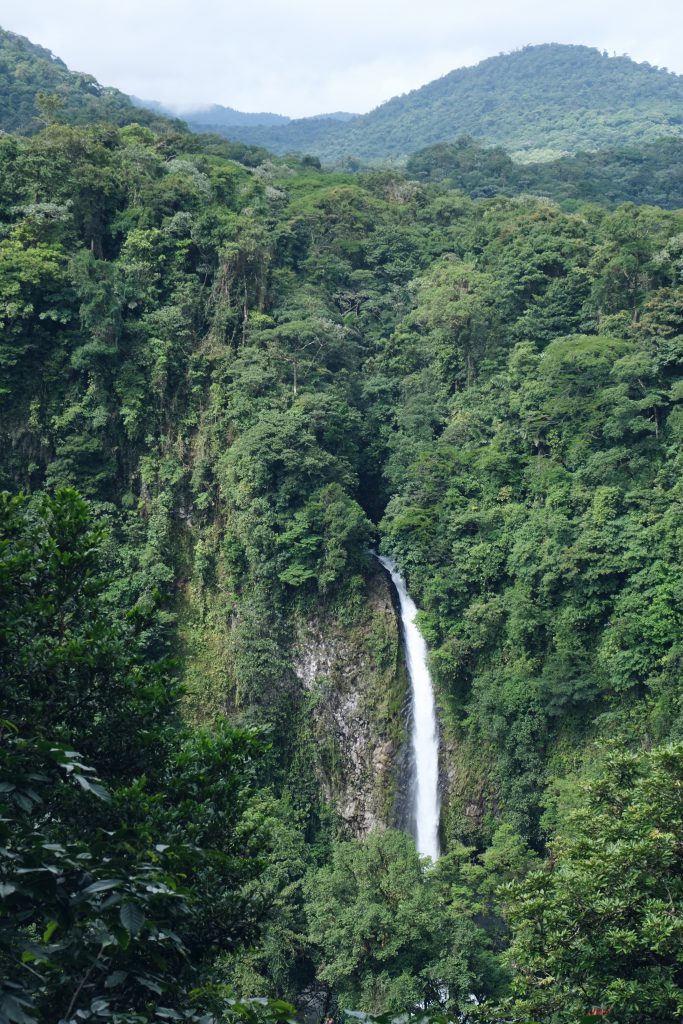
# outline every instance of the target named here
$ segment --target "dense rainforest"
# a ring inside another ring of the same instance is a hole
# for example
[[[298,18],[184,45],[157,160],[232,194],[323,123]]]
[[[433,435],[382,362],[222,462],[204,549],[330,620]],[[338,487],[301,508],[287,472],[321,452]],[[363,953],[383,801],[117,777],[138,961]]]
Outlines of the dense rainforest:
[[[439,143],[412,154],[406,162],[405,173],[409,178],[423,182],[441,182],[476,199],[499,196],[535,195],[555,200],[568,212],[588,203],[610,207],[629,202],[679,210],[683,205],[683,175],[680,170],[683,154],[683,139],[669,137],[639,146],[594,150],[539,163],[518,163],[501,147],[485,147],[465,135],[450,143]]]
[[[281,158],[165,121],[86,124],[46,96],[43,129],[0,135],[0,659],[0,1021],[12,1024],[285,1021],[327,1017],[438,1012],[451,1021],[572,1023],[591,1013],[619,1024],[665,1024],[683,1018],[683,720],[680,691],[683,656],[683,210],[573,198],[569,207],[528,194],[471,196],[450,186],[451,154],[413,166],[415,181],[392,169],[349,174],[322,168],[313,156]],[[421,862],[402,818],[407,696],[396,617],[373,547],[395,558],[421,610],[441,716],[443,854],[435,866]]]

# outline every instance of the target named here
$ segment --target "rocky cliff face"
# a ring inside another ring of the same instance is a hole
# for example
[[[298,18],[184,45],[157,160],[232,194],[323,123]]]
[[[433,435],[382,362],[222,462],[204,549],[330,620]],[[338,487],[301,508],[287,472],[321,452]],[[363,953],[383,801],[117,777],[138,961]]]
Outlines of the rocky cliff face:
[[[300,623],[294,649],[293,669],[305,692],[305,707],[316,750],[315,763],[321,790],[353,835],[360,836],[375,828],[403,823],[408,766],[408,742],[409,688],[391,589],[387,575],[378,565],[368,580],[366,603],[352,623],[329,612]]]
[[[262,708],[278,721],[289,743],[290,773],[295,785],[316,783],[323,800],[337,813],[351,835],[362,836],[375,827],[407,826],[410,693],[393,593],[388,575],[374,559],[369,564],[364,594],[303,612],[294,605],[276,645],[283,674],[259,677],[259,628],[266,637],[269,626],[254,618],[256,648],[247,644],[246,655],[254,660],[251,710],[239,693],[244,690],[245,654],[239,662],[236,643],[250,613],[244,602],[236,608],[217,588],[201,594],[189,587],[180,616],[180,645],[183,649],[184,717],[193,724],[208,725],[223,713],[241,720],[246,708],[249,724],[262,721]],[[263,704],[286,695],[281,712]]]

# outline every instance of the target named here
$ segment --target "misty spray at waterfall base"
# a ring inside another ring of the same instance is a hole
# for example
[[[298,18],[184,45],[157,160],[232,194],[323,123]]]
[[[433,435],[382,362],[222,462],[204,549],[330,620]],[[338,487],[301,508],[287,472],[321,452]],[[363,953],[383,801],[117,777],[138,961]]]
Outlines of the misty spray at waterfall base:
[[[406,663],[411,685],[412,707],[411,739],[412,755],[412,767],[411,792],[413,804],[414,836],[419,853],[436,861],[440,855],[439,838],[440,804],[439,789],[439,737],[433,686],[427,662],[427,646],[415,622],[417,607],[407,591],[405,583],[391,560],[383,556],[378,556],[379,561],[389,573],[398,596]]]

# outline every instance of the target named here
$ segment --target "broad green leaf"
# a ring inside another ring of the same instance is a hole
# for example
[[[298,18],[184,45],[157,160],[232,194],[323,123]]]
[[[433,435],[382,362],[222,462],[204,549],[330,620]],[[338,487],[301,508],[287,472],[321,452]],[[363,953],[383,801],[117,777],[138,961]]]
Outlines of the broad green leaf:
[[[124,883],[119,879],[103,879],[92,883],[83,890],[83,894],[93,894],[110,890],[119,887]]]
[[[145,916],[138,904],[126,903],[121,906],[119,916],[122,924],[130,933],[134,937],[139,934],[144,924]]]
[[[128,972],[118,970],[109,975],[105,981],[105,988],[109,989],[117,987],[125,981],[128,976]]]

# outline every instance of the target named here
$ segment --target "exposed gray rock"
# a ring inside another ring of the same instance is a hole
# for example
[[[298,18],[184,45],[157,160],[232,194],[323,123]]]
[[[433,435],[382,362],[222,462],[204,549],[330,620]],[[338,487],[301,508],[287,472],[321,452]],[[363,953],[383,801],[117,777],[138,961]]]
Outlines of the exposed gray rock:
[[[315,763],[323,795],[336,810],[353,835],[362,836],[374,828],[401,824],[401,795],[406,772],[408,684],[403,659],[397,618],[387,577],[378,567],[369,580],[367,601],[360,620],[350,625],[329,615],[300,623],[294,649],[293,669],[306,693],[306,707],[316,748]]]

